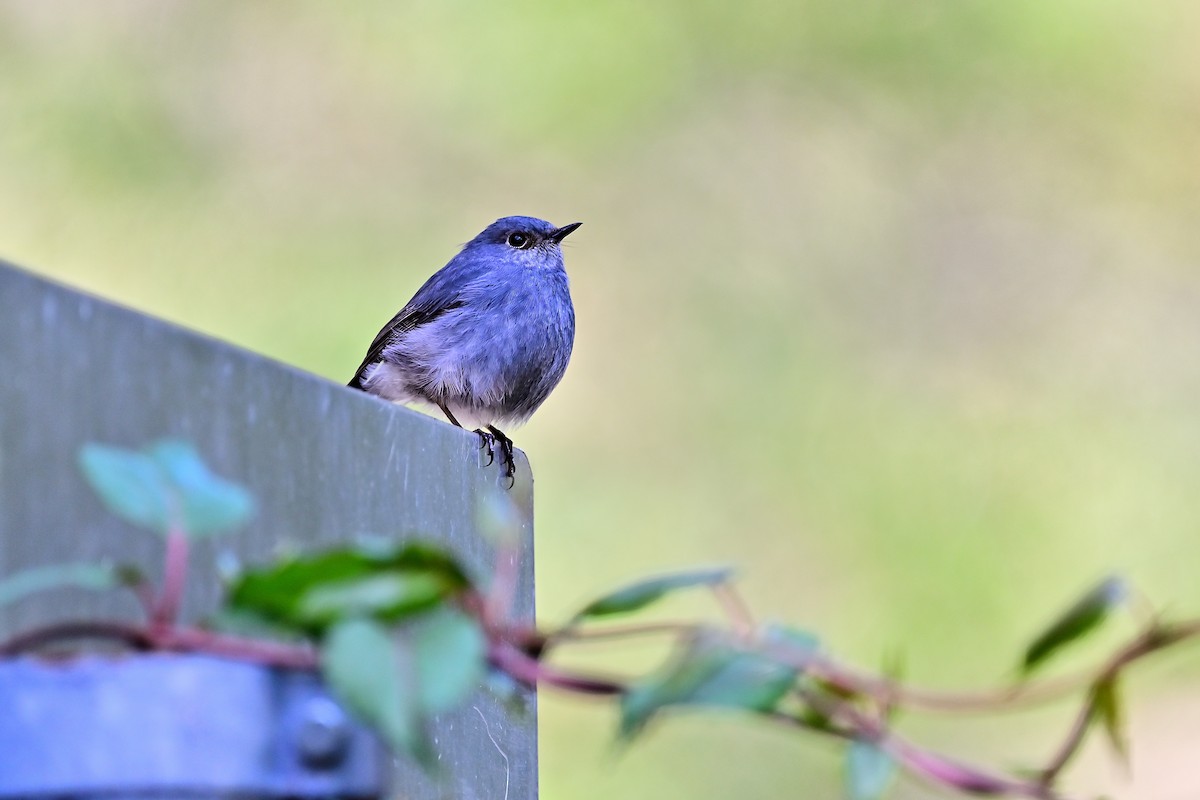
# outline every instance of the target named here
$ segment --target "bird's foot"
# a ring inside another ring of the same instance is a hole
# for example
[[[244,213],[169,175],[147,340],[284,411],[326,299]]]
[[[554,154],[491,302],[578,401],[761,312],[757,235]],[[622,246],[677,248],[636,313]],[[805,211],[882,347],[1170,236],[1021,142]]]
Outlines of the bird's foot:
[[[497,437],[489,430],[480,428],[473,431],[480,436],[481,442],[481,449],[486,449],[488,461],[484,466],[489,466],[494,462],[495,448]]]
[[[510,482],[510,490],[515,484],[515,474],[516,470],[514,454],[514,445],[512,440],[500,430],[493,426],[489,425],[487,429],[494,437],[499,444],[501,451],[502,463],[505,468],[505,474]]]

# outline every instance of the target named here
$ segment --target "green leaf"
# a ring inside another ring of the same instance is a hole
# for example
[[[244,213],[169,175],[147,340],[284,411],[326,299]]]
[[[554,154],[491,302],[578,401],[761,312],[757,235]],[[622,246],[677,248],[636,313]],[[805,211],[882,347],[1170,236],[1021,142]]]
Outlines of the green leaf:
[[[1098,717],[1103,725],[1112,748],[1127,766],[1129,762],[1127,739],[1124,728],[1124,717],[1117,684],[1118,677],[1114,675],[1099,682],[1092,688],[1092,709],[1094,717]]]
[[[179,498],[182,526],[189,537],[196,538],[225,532],[245,524],[253,514],[254,506],[252,497],[244,488],[214,475],[204,463],[192,445],[178,440],[162,440],[152,445],[148,451],[163,472]]]
[[[191,445],[177,440],[161,440],[142,452],[91,443],[84,446],[80,453],[80,467],[86,479],[111,512],[136,525],[165,534],[174,525],[179,525],[189,537],[199,537],[227,531],[246,522],[253,512],[253,502],[247,490],[212,474]]]
[[[905,665],[904,653],[899,649],[892,649],[884,655],[880,673],[885,679],[889,687],[896,687],[903,683],[905,672]],[[901,706],[895,692],[887,691],[880,708],[880,713],[889,726],[894,723]]]
[[[409,633],[415,654],[421,709],[428,714],[436,714],[455,709],[473,692],[483,684],[486,671],[486,639],[476,620],[456,610],[442,609],[414,622]]]
[[[875,800],[883,796],[891,781],[894,773],[894,763],[890,756],[873,743],[862,741],[855,741],[848,746],[845,764],[845,787],[848,800]]]
[[[635,611],[654,603],[670,592],[691,587],[716,585],[728,581],[733,571],[727,568],[720,568],[685,572],[655,577],[636,582],[592,602],[575,615],[574,621]]]
[[[1022,661],[1022,672],[1026,675],[1056,653],[1065,645],[1082,637],[1095,629],[1105,620],[1112,610],[1124,602],[1128,591],[1125,584],[1119,577],[1110,577],[1088,592],[1066,611],[1029,645]]]
[[[307,641],[307,637],[293,628],[281,626],[250,611],[240,609],[222,608],[204,618],[204,628],[247,638],[264,639],[298,643]]]
[[[79,458],[80,467],[89,484],[112,513],[140,527],[165,532],[168,526],[172,496],[172,490],[156,461],[146,454],[98,444],[87,444],[81,450]]]
[[[373,543],[363,547],[349,547],[293,558],[259,570],[248,571],[232,581],[227,595],[229,608],[252,612],[274,623],[315,634],[340,618],[364,615],[386,621],[395,621],[431,607],[470,585],[466,575],[453,558],[444,551],[418,544],[392,545],[386,550]]]
[[[721,639],[714,635],[701,635],[665,668],[629,687],[621,699],[620,737],[630,738],[641,730],[662,709],[672,706],[701,706],[734,708],[756,712],[772,711],[794,683],[798,675],[798,671],[761,653]]]
[[[441,600],[452,587],[448,585],[443,576],[429,572],[401,572],[397,571],[367,576],[335,583],[317,585],[302,594],[299,599],[298,612],[302,619],[318,623],[326,623],[340,618],[365,615],[391,619],[431,607]]]
[[[798,685],[806,697],[798,715],[801,722],[818,730],[834,730],[833,720],[830,715],[831,711],[848,702],[857,702],[864,698],[861,693],[848,686],[840,685],[818,675],[808,674],[799,676]],[[810,694],[812,699],[807,699]]]
[[[353,618],[340,621],[329,630],[321,645],[322,673],[331,690],[348,711],[379,732],[387,743],[395,752],[408,754],[425,766],[432,764],[431,748],[425,734],[413,686],[416,677],[412,654],[380,624],[369,619]]]
[[[36,593],[58,588],[71,587],[95,590],[104,590],[130,585],[137,574],[135,570],[128,567],[85,562],[50,565],[28,569],[0,579],[0,607],[11,604]]]

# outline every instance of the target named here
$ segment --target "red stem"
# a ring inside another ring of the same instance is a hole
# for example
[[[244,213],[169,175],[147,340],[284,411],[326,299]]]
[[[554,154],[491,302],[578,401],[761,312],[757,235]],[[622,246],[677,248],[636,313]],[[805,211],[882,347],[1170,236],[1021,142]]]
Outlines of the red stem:
[[[583,676],[570,674],[544,664],[504,641],[492,642],[489,652],[489,658],[494,665],[518,681],[532,687],[542,684],[572,692],[596,695],[611,695],[620,694],[625,690],[618,681],[592,676]]]
[[[496,549],[492,583],[485,597],[484,606],[484,623],[490,626],[497,626],[510,616],[514,603],[519,575],[519,551],[515,544],[506,543],[499,544]]]
[[[736,634],[745,640],[752,636],[756,627],[753,616],[750,611],[748,606],[733,585],[727,582],[712,585],[711,589]]]
[[[306,669],[315,668],[320,663],[316,649],[306,644],[293,644],[233,636],[196,628],[174,628],[155,643],[162,648],[190,652],[205,652],[220,656],[266,664],[273,666]]]
[[[23,654],[57,642],[85,639],[95,639],[119,642],[137,650],[148,650],[154,647],[155,643],[150,633],[142,626],[110,621],[86,621],[55,624],[21,633],[0,644],[0,656],[7,657]]]
[[[886,737],[879,744],[909,772],[931,782],[971,794],[996,796],[1005,795],[1033,798],[1037,800],[1054,800],[1060,796],[1048,786],[1016,780],[1003,776],[992,774],[974,767],[955,762],[893,737]]]
[[[186,582],[189,545],[186,535],[181,528],[174,526],[168,533],[165,550],[163,579],[151,622],[154,627],[168,629],[174,626],[178,619]]]
[[[272,666],[309,669],[318,666],[318,656],[314,648],[306,644],[292,644],[232,636],[202,629],[185,627],[151,628],[114,621],[88,621],[56,624],[23,633],[0,644],[0,656],[5,657],[31,652],[50,645],[84,639],[99,639],[122,643],[132,649],[144,651],[153,650],[183,652],[202,652],[238,660],[252,661]]]

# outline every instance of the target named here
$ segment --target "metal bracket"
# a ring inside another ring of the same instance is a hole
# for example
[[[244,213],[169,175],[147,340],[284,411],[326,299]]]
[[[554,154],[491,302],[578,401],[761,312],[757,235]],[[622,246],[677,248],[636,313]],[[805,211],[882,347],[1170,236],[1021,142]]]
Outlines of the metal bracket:
[[[62,663],[27,657],[0,663],[0,798],[114,798],[118,797],[259,798],[342,798],[364,800],[382,797],[390,760],[374,735],[349,718],[312,672],[269,668],[247,663],[196,655],[139,654],[123,656],[91,656]]]

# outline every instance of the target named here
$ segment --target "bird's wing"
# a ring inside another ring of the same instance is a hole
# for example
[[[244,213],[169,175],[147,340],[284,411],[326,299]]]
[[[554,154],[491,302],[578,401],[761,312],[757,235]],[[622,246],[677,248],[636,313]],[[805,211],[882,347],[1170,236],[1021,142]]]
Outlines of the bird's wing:
[[[428,323],[445,313],[463,305],[462,300],[456,300],[434,307],[412,307],[412,303],[399,312],[382,328],[373,341],[362,362],[357,369],[354,377],[348,385],[354,388],[363,388],[362,383],[363,374],[368,366],[379,361],[384,349],[395,334],[409,331]]]
[[[478,274],[479,270],[464,267],[460,262],[453,261],[427,281],[405,307],[398,312],[377,334],[349,385],[350,387],[362,389],[362,380],[365,369],[380,360],[383,351],[391,339],[396,335],[428,324],[442,315],[464,305],[463,291]]]

